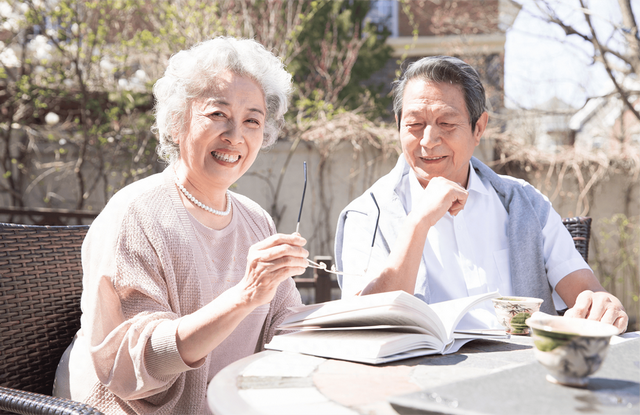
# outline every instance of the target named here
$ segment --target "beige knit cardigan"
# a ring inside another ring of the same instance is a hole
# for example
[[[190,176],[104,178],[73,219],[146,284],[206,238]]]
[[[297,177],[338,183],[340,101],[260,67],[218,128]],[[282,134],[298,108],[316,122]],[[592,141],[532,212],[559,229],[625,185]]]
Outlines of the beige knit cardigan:
[[[55,394],[83,401],[107,413],[168,414],[207,414],[206,393],[210,356],[197,368],[186,366],[178,352],[176,342],[177,319],[201,308],[205,304],[198,275],[205,275],[202,250],[196,240],[195,231],[174,184],[175,174],[170,166],[165,171],[129,185],[115,195],[92,224],[82,247],[83,272],[82,325],[74,341],[61,361],[56,378]],[[269,307],[264,326],[251,328],[263,333],[255,349],[260,351],[274,334],[275,329],[288,312],[288,307],[301,305],[300,296],[291,277],[281,284]],[[234,214],[248,223],[259,241],[276,232],[270,216],[255,203],[242,195],[233,194]]]

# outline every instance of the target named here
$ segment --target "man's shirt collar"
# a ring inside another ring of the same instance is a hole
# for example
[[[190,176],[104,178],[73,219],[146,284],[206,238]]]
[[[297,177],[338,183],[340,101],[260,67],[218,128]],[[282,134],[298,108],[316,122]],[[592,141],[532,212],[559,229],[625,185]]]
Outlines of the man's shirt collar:
[[[490,194],[489,189],[486,187],[490,184],[483,182],[477,174],[473,166],[471,161],[469,161],[470,171],[469,178],[467,186],[467,191],[474,191],[481,194],[488,195]]]

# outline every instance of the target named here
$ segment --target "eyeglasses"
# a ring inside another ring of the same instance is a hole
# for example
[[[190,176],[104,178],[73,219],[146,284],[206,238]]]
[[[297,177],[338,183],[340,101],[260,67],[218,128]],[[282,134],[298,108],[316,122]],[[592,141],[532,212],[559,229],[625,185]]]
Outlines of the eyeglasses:
[[[304,184],[301,202],[296,228],[296,233],[299,233],[299,229],[302,211],[306,192],[307,182],[307,166],[306,161],[303,162],[304,178]]]
[[[330,269],[327,267],[326,263],[322,262],[317,263],[308,259],[309,267],[323,270],[326,272],[338,275],[351,276],[356,276],[361,277],[365,275],[369,267],[378,228],[380,215],[380,208],[373,193],[370,191],[370,195],[377,209],[377,214],[373,236],[372,238],[370,250],[366,266],[362,274],[344,273],[346,272],[337,271],[334,263]],[[303,162],[304,178],[304,184],[301,203],[296,228],[298,234],[306,190],[307,182],[307,167],[306,162]]]

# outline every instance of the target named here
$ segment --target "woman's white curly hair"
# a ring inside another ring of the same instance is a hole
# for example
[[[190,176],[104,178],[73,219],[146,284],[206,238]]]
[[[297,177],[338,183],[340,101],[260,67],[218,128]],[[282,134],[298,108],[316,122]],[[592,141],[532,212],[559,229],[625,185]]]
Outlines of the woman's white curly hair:
[[[193,101],[212,91],[219,73],[230,71],[236,74],[252,78],[261,86],[264,94],[267,110],[263,144],[263,148],[270,146],[276,141],[278,134],[284,123],[284,115],[287,110],[289,97],[292,90],[291,76],[284,68],[282,61],[256,41],[249,39],[238,39],[230,37],[219,37],[197,44],[189,49],[181,51],[171,57],[163,77],[156,82],[153,88],[156,121],[151,130],[158,136],[159,143],[157,151],[161,159],[173,163],[179,159],[179,147],[173,137],[184,131],[190,119],[190,109]]]

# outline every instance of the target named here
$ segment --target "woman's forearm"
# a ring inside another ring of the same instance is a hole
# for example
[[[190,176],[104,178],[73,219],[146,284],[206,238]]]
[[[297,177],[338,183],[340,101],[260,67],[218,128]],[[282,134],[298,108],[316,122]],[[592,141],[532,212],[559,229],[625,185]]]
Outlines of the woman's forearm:
[[[194,366],[203,359],[229,336],[246,316],[254,310],[258,304],[253,304],[243,297],[238,286],[224,292],[214,300],[195,312],[181,318],[177,330],[176,339],[178,350],[184,362],[190,366]]]
[[[251,246],[247,259],[247,270],[244,278],[235,286],[226,291],[211,302],[192,314],[182,317],[177,330],[177,347],[184,362],[191,366],[200,361],[230,335],[245,317],[251,313],[258,306],[269,303],[273,298],[280,284],[289,277],[302,274],[306,270],[308,253],[303,247],[307,241],[298,234],[275,234]]]

